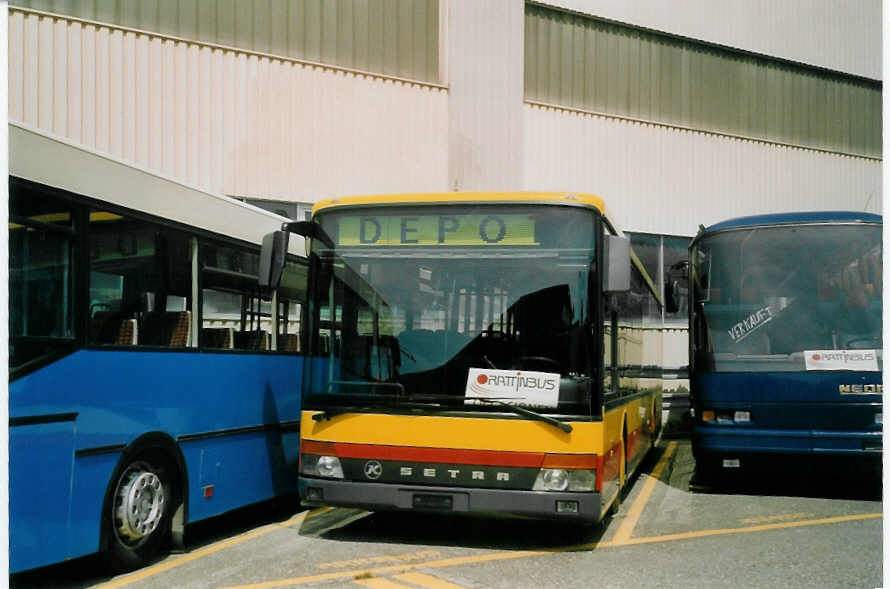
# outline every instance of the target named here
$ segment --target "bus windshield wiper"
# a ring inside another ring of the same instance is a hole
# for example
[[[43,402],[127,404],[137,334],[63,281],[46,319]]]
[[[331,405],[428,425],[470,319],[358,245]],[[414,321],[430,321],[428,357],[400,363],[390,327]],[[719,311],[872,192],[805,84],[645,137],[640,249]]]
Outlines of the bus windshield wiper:
[[[509,398],[485,397],[475,397],[469,398],[457,396],[439,395],[416,395],[408,396],[387,394],[385,395],[357,395],[352,397],[359,397],[369,400],[383,400],[400,401],[407,404],[405,406],[417,408],[426,407],[443,407],[442,402],[475,400],[484,403],[491,403],[505,408],[519,415],[531,418],[554,426],[567,433],[571,433],[574,429],[571,425],[555,418],[504,401]],[[351,409],[344,407],[325,409],[311,417],[315,421],[321,421],[349,411]],[[355,381],[346,381],[352,384],[368,386],[377,385],[397,386],[403,392],[405,387],[398,383],[382,383]],[[335,381],[330,384],[341,384],[341,381]]]
[[[360,405],[364,401],[399,401],[399,407],[421,408],[441,407],[441,401],[448,400],[460,400],[462,397],[450,396],[407,396],[403,394],[358,394],[349,396],[350,399],[356,399]],[[350,407],[336,407],[324,409],[312,416],[313,421],[328,420],[337,415],[349,412],[356,406]],[[396,388],[404,394],[404,386],[399,383],[353,381],[332,381],[329,385],[346,384],[370,387],[375,386],[387,386],[391,388]]]
[[[488,397],[473,397],[473,399],[482,402],[495,404],[504,407],[517,414],[531,418],[554,426],[567,433],[572,433],[573,427],[569,424],[557,419],[525,408],[517,405],[512,404],[496,398]]]
[[[396,388],[400,395],[385,395],[397,398],[402,398],[405,394],[405,388],[401,383],[395,382],[373,381],[350,381],[334,380],[329,383],[328,388],[329,394],[334,386],[352,386],[374,388],[378,387],[385,388]],[[381,395],[372,395],[375,397],[379,397]]]

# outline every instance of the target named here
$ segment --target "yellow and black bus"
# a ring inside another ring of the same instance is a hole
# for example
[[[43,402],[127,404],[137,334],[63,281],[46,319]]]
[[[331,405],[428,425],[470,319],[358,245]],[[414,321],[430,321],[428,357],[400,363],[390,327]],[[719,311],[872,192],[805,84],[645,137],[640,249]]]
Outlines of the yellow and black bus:
[[[592,195],[542,192],[413,194],[346,197],[318,202],[311,221],[289,223],[265,241],[263,281],[274,287],[276,248],[282,248],[290,231],[311,238],[309,292],[305,313],[307,364],[304,370],[299,490],[305,506],[348,506],[374,510],[425,510],[486,514],[507,514],[588,522],[600,520],[617,503],[621,489],[654,442],[661,425],[661,341],[658,329],[647,328],[645,318],[661,312],[660,292],[607,214],[602,198]]]

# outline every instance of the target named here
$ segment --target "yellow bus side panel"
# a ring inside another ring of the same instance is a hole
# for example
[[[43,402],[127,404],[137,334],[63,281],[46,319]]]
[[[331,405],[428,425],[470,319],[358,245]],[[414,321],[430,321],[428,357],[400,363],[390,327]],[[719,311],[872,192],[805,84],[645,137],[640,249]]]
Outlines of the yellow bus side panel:
[[[566,433],[551,425],[536,421],[511,419],[401,415],[362,413],[336,415],[329,420],[315,421],[311,418],[315,411],[304,411],[301,420],[301,438],[308,440],[363,444],[504,451],[596,454],[603,455],[603,424],[599,422],[572,422],[573,432]]]

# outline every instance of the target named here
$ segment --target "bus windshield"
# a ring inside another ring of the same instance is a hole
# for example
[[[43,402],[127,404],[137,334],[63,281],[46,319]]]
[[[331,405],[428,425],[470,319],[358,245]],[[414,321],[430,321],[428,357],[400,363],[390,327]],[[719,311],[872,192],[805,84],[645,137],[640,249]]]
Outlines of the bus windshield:
[[[860,224],[833,225],[806,225],[768,226],[718,232],[700,239],[691,253],[694,300],[693,349],[699,370],[717,372],[792,372],[827,368],[811,366],[810,362],[826,350],[875,350],[874,355],[850,353],[848,357],[868,356],[876,371],[882,345],[881,329],[882,257],[881,226]]]
[[[592,387],[592,338],[588,290],[594,258],[595,213],[587,209],[533,205],[488,206],[446,205],[354,209],[317,214],[317,221],[334,242],[333,250],[313,239],[313,252],[318,256],[313,354],[331,360],[309,383],[307,402],[330,406],[376,403],[375,399],[432,400],[446,408],[477,411],[499,410],[496,404],[463,401],[467,396],[488,396],[549,413],[589,415]]]

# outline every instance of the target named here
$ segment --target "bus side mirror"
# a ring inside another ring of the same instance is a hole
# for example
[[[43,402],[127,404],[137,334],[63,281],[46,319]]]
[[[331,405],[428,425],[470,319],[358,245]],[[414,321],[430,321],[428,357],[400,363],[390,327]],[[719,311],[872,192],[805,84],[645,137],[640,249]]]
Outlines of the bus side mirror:
[[[603,258],[604,262],[603,277],[603,292],[610,293],[626,292],[630,290],[630,275],[631,269],[630,246],[630,239],[625,237],[605,235],[603,242],[604,247]]]
[[[263,236],[259,265],[258,285],[262,288],[275,290],[279,286],[285,263],[288,246],[288,231],[276,231]]]

